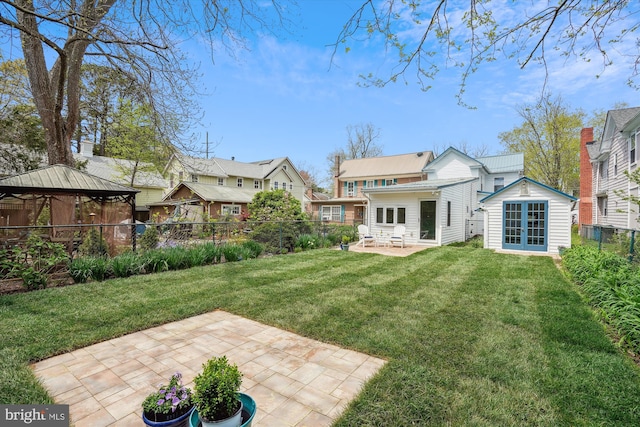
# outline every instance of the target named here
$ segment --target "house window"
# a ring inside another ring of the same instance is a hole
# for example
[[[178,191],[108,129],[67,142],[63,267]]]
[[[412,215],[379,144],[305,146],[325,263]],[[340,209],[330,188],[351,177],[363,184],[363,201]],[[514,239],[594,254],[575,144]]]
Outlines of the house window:
[[[636,148],[638,137],[639,131],[637,130],[635,134],[631,135],[631,137],[629,141],[630,146],[629,148],[630,164],[635,164],[636,162]]]
[[[608,177],[608,161],[609,159],[608,158],[606,159],[600,163],[600,175],[602,179],[607,179]]]
[[[237,187],[243,187],[243,178],[237,178]]]
[[[222,205],[222,214],[227,215],[240,215],[241,211],[241,206],[239,205]]]
[[[219,186],[223,186],[224,184],[224,178],[219,178],[217,179],[217,183]]]
[[[494,192],[495,192],[503,188],[504,188],[504,178],[502,177],[498,177],[494,178]]]
[[[618,174],[618,153],[614,154],[614,162],[613,166],[614,176],[617,176]]]
[[[606,197],[599,197],[597,201],[598,203],[598,208],[599,212],[602,217],[607,217],[608,213],[608,198]]]
[[[375,185],[375,181],[371,180],[367,181],[366,182],[366,186],[369,188],[373,188]]]
[[[259,189],[261,188],[260,181],[261,180],[254,180],[254,189]]]
[[[447,201],[447,220],[446,224],[448,227],[451,226],[451,201]]]
[[[397,223],[400,224],[405,224],[406,222],[406,208],[397,208]]]
[[[282,168],[282,169],[286,171],[287,169],[287,165],[283,165]]]
[[[388,186],[396,184],[397,180],[395,179],[388,179],[386,180],[385,181],[385,185]]]
[[[289,191],[293,191],[293,183],[290,183],[289,187]]]
[[[394,209],[392,208],[387,208],[386,211],[385,219],[385,223],[389,224],[393,224],[394,222]]]
[[[322,210],[321,215],[323,221],[327,221],[340,222],[341,220],[341,206],[322,206]]]
[[[279,186],[279,185],[278,181],[274,181],[273,185],[273,189],[276,190],[278,190]]]
[[[384,208],[380,207],[381,208],[376,208],[376,223],[381,224],[406,224],[406,208],[402,207],[388,207]]]
[[[173,188],[175,184],[174,179],[175,181],[175,175],[176,174],[172,173],[170,175],[170,188]]]
[[[348,182],[347,185],[347,194],[349,197],[353,197],[354,195],[354,189],[355,187],[354,182]]]
[[[198,175],[194,174],[192,174],[191,177],[191,181],[195,183],[199,182],[198,181]]]
[[[182,171],[181,170],[178,174],[178,179],[179,181],[183,181],[183,176],[184,176]]]

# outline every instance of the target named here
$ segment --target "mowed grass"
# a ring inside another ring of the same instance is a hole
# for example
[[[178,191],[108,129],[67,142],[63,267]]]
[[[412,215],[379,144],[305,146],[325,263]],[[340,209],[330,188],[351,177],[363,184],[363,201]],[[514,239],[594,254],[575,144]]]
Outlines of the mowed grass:
[[[388,363],[365,387],[334,425],[339,426],[465,425],[490,426],[535,426],[640,425],[640,377],[638,368],[612,344],[573,284],[569,283],[550,258],[509,255],[465,247],[443,247],[428,250],[403,258],[330,250],[320,250],[200,268],[0,297],[0,403],[43,403],[51,400],[31,374],[28,363],[96,342],[218,308],[312,338],[388,359]]]

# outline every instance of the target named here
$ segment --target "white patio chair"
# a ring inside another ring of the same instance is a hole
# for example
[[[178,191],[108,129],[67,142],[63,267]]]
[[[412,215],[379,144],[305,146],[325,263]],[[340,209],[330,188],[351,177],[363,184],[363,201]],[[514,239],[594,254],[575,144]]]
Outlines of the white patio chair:
[[[368,226],[362,224],[358,226],[358,230],[359,238],[358,244],[361,244],[363,248],[364,247],[368,244],[366,243],[371,243],[375,246],[377,246],[377,241],[375,237],[369,231]]]
[[[406,230],[405,226],[401,225],[396,225],[398,226],[395,226],[392,234],[389,239],[389,242],[390,246],[394,246],[398,245],[404,249],[405,243],[404,237]]]

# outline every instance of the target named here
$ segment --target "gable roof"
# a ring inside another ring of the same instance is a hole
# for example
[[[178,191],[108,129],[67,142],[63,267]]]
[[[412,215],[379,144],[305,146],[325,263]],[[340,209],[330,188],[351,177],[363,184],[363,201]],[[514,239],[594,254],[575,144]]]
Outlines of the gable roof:
[[[496,173],[515,172],[524,171],[524,153],[516,153],[479,157],[475,159],[468,155],[453,147],[449,147],[440,155],[435,158],[424,170],[425,172],[435,170],[435,166],[452,153],[454,153],[464,158],[478,168],[483,167],[487,173],[495,174]]]
[[[68,193],[72,194],[81,193],[96,196],[107,196],[132,195],[139,192],[139,190],[118,184],[67,166],[58,164],[42,168],[6,178],[0,179],[0,193],[8,194],[41,193]]]
[[[87,162],[86,168],[89,173],[104,179],[125,185],[129,185],[130,181],[130,174],[126,175],[127,171],[132,171],[135,166],[135,161],[101,156],[94,156],[86,157],[80,154],[74,153],[74,159]],[[139,168],[149,169],[153,168],[153,170],[137,170],[134,180],[134,186],[143,187],[147,187],[164,188],[168,187],[168,183],[156,169],[154,165],[150,163],[139,163]]]
[[[611,150],[612,143],[615,135],[619,132],[628,131],[627,127],[632,124],[640,122],[640,107],[625,108],[607,111],[604,128],[597,142],[592,148],[588,148],[588,152],[591,160],[594,161],[606,156]]]
[[[608,111],[617,129],[621,130],[625,128],[626,124],[633,120],[633,119],[640,114],[640,107],[632,107],[628,108],[613,110]]]
[[[357,159],[344,160],[340,166],[339,179],[381,176],[395,176],[413,174],[420,174],[425,166],[434,159],[432,151],[422,151],[407,154],[373,157]]]
[[[183,181],[178,185],[168,194],[163,198],[162,202],[155,203],[149,205],[167,204],[163,202],[171,201],[174,194],[183,186],[187,188],[201,199],[205,201],[212,202],[216,201],[219,202],[248,203],[252,201],[256,191],[251,189],[222,186],[211,184],[198,183]]]
[[[559,195],[564,197],[572,201],[576,201],[577,199],[570,195],[546,185],[527,177],[522,177],[517,180],[495,192],[481,199],[479,202],[482,203],[518,185],[522,182],[525,181]]]

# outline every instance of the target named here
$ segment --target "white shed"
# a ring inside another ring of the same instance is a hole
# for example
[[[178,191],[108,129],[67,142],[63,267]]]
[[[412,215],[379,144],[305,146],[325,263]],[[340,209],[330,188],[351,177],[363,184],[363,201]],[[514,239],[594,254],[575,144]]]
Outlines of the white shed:
[[[559,254],[559,247],[571,247],[571,209],[575,198],[529,178],[524,177],[480,200],[484,215],[484,248],[511,251],[529,251],[550,254]]]

